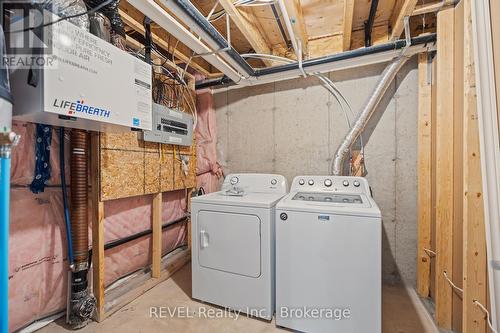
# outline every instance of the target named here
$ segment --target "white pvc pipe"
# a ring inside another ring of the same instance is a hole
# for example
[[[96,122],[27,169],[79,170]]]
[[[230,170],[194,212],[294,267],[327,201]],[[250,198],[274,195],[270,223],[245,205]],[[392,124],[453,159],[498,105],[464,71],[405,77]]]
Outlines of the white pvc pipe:
[[[152,0],[129,0],[128,2],[135,7],[145,15],[155,22],[197,54],[206,54],[202,57],[236,83],[239,82],[242,78],[237,72],[216,54],[207,54],[214,51],[201,42],[201,41],[185,28],[174,18]]]
[[[295,34],[293,30],[292,24],[285,5],[284,0],[277,0],[278,4],[283,16],[283,20],[285,23],[289,37],[291,41],[294,51],[298,58],[298,52],[302,52],[300,51],[298,46],[297,41]]]

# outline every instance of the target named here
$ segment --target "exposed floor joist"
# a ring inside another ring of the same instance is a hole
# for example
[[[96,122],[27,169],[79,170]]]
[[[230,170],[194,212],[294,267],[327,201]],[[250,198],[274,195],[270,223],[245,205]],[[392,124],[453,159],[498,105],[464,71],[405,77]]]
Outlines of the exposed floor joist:
[[[295,36],[301,40],[302,46],[303,54],[307,54],[308,46],[308,37],[305,25],[302,9],[301,5],[299,0],[286,0],[284,2],[292,27]]]
[[[252,13],[250,8],[237,9],[231,0],[219,0],[220,5],[224,8],[227,14],[229,14],[231,19],[248,41],[255,51],[257,53],[272,54],[272,50],[262,33],[258,22]],[[264,63],[269,66],[273,64],[270,60],[265,60]]]
[[[404,29],[404,17],[409,16],[414,12],[416,5],[418,0],[398,0],[395,7],[394,6],[394,11],[391,18],[390,23],[392,30],[390,38],[392,40],[398,39],[401,35]]]
[[[344,26],[343,39],[343,51],[346,51],[350,49],[351,43],[352,28],[353,24],[354,8],[354,0],[345,0],[344,3],[344,18],[343,22]]]

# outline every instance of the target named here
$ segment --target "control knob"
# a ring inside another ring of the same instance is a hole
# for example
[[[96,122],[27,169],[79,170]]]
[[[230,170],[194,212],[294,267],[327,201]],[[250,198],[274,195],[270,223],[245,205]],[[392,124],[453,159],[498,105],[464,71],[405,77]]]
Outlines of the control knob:
[[[235,176],[230,179],[230,183],[231,185],[235,185],[239,182],[239,178]]]
[[[324,184],[326,187],[331,187],[332,185],[333,184],[331,179],[325,179]]]
[[[360,182],[357,180],[356,179],[353,183],[353,184],[355,187],[359,187],[360,186]]]
[[[344,180],[343,182],[343,186],[347,187],[348,185],[349,187],[349,181],[348,180]]]
[[[305,184],[305,180],[304,179],[300,179],[299,181],[299,185],[304,185]]]
[[[308,183],[310,186],[314,185],[314,180],[312,179],[311,178],[308,182]]]

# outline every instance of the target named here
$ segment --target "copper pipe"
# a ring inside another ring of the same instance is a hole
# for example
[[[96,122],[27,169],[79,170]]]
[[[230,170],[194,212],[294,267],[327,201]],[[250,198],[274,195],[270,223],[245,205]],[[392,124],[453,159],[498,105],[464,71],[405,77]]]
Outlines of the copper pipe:
[[[71,159],[70,163],[71,173],[71,230],[76,270],[86,269],[88,260],[88,163],[88,133],[82,130],[74,129],[71,132]]]

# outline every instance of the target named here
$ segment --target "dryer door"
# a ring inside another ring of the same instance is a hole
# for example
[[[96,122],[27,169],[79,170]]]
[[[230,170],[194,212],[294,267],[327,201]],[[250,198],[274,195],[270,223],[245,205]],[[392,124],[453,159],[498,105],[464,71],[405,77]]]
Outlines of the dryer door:
[[[255,215],[242,214],[225,212],[207,211],[201,210],[198,214],[198,225],[199,251],[198,256],[199,264],[203,267],[241,275],[255,278],[260,276],[261,272],[261,221],[259,217]]]

